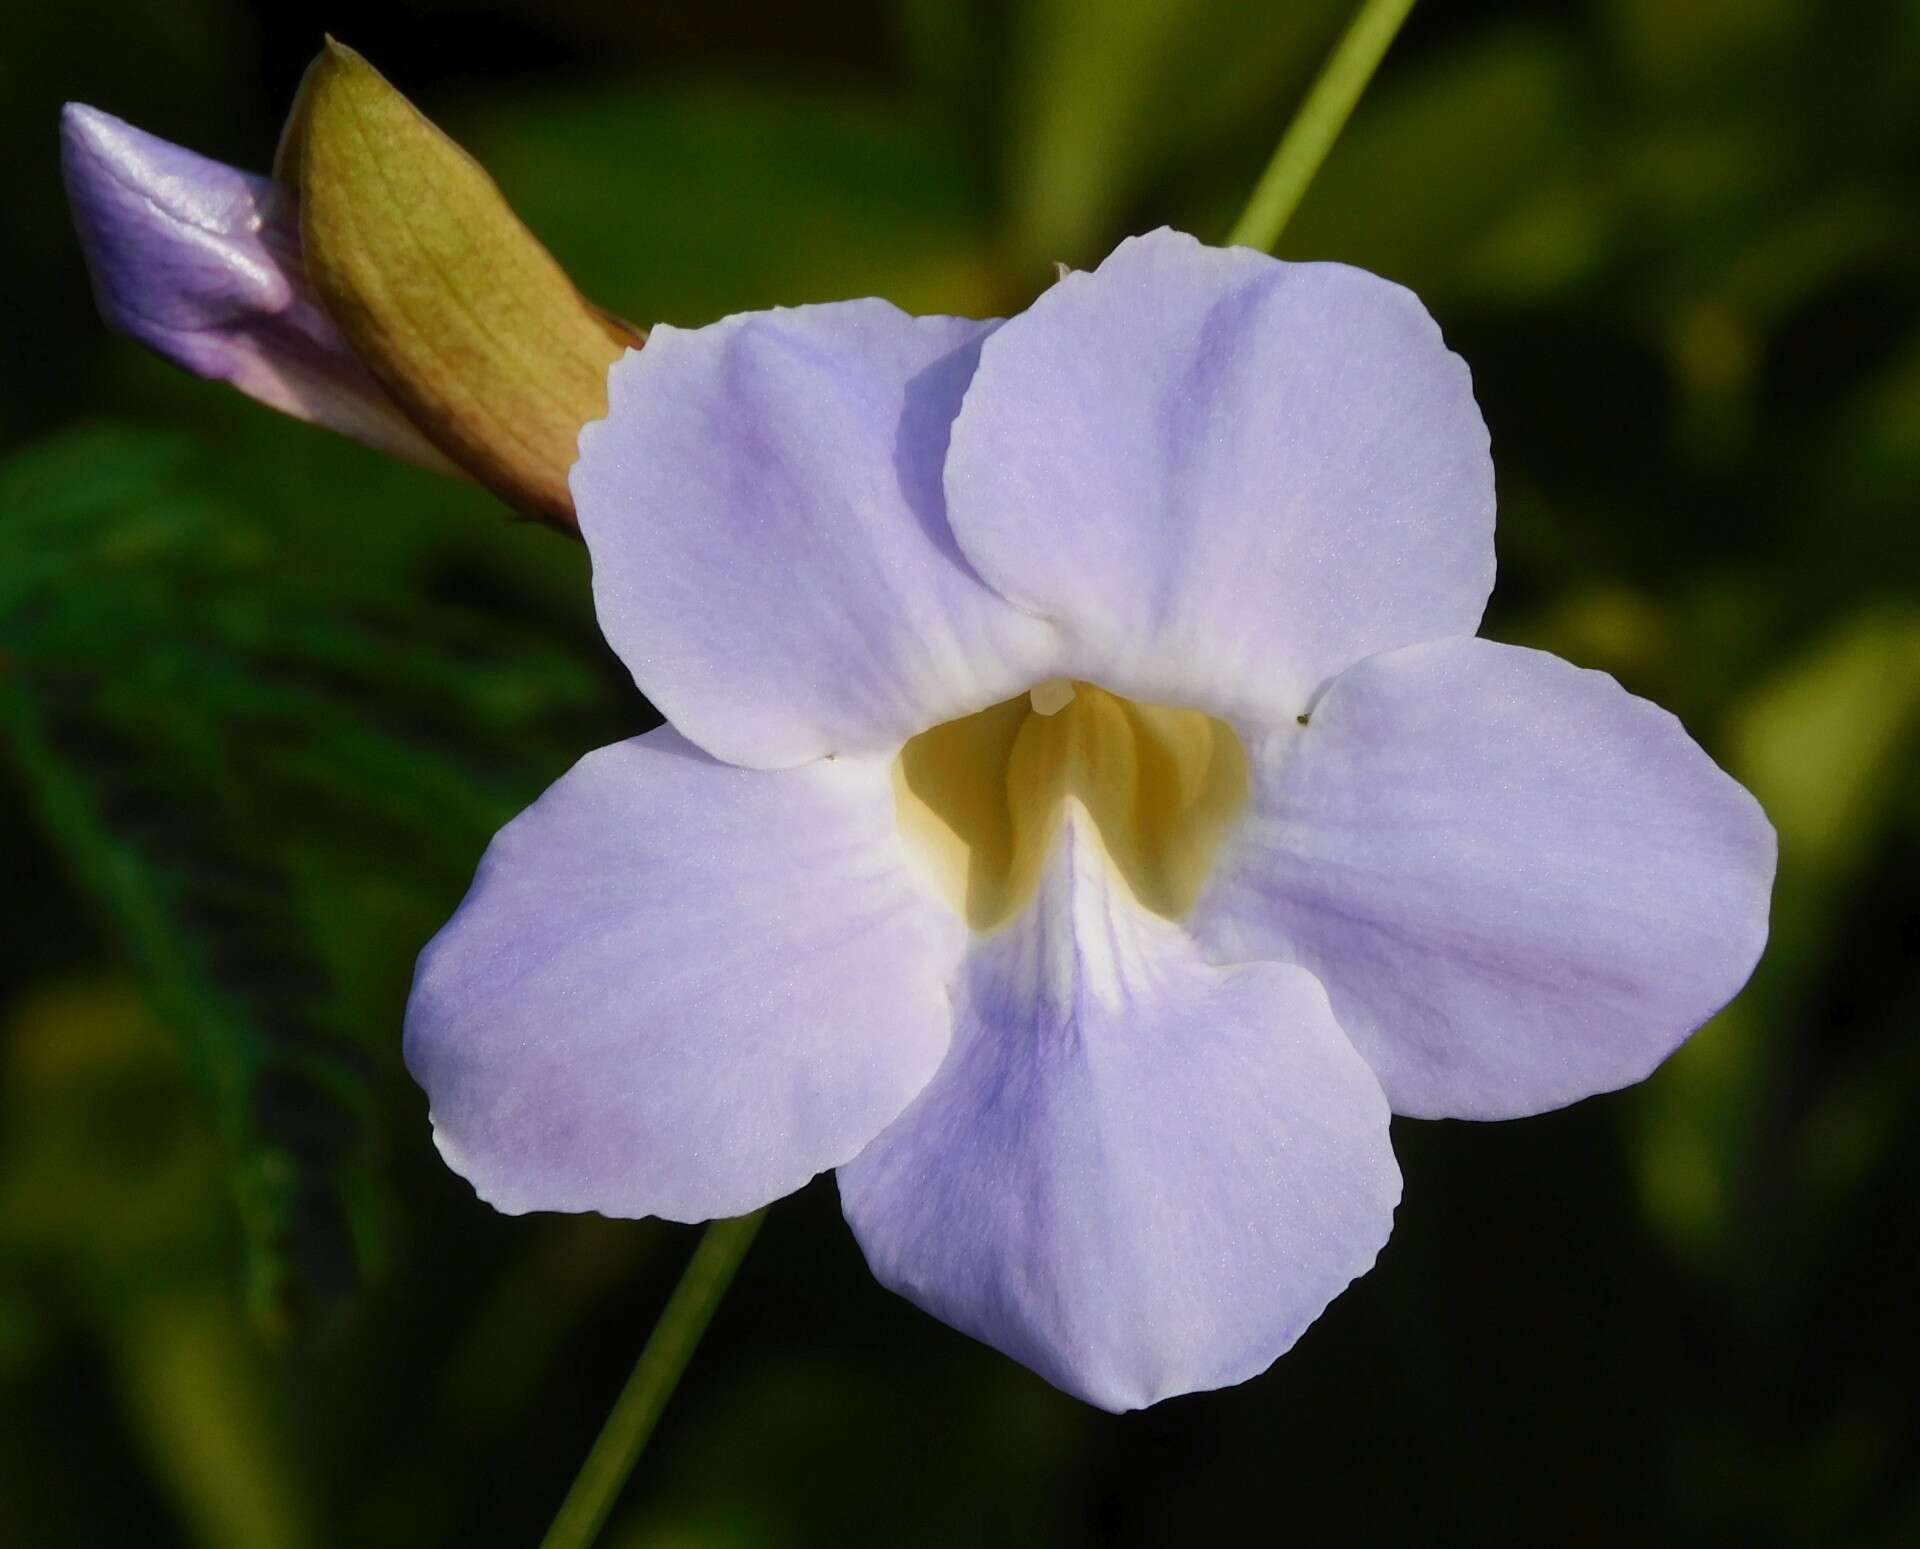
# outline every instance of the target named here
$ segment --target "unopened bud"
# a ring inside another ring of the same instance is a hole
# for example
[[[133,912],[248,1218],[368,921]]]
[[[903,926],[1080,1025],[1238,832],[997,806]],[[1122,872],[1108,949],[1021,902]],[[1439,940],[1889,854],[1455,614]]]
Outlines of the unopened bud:
[[[422,433],[465,470],[520,510],[570,528],[575,522],[567,482],[582,425],[606,415],[606,373],[617,358],[645,335],[599,311],[582,297],[552,256],[516,217],[490,177],[354,51],[330,40],[304,80],[275,169],[299,189],[302,249],[307,275],[346,341]]]

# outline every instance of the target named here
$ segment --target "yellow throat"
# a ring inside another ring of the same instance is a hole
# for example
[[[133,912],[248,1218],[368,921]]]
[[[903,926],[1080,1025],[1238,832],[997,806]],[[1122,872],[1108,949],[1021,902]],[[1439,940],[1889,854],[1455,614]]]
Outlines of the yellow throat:
[[[907,741],[893,768],[899,828],[943,894],[975,931],[988,932],[1012,919],[1033,896],[1053,840],[1073,800],[1090,818],[1111,863],[1142,907],[1174,920],[1190,911],[1248,794],[1248,760],[1231,726],[1200,711],[1138,703],[1084,682],[1058,679],[966,717],[937,726]]]

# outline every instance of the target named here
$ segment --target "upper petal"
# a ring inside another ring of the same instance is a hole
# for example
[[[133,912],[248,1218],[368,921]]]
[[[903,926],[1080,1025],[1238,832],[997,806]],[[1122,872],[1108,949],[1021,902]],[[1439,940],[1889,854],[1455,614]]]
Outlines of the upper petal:
[[[1163,230],[1122,244],[1095,272],[1069,275],[988,340],[953,434],[945,477],[953,531],[981,574],[1011,600],[1063,623],[1074,644],[1070,672],[1137,698],[1199,705],[1217,713],[1267,719],[1298,714],[1321,683],[1361,657],[1387,648],[1475,630],[1493,581],[1493,481],[1486,429],[1472,397],[1468,372],[1412,293],[1359,270],[1335,264],[1286,264],[1246,249],[1214,249]]]
[[[1753,797],[1715,766],[1669,713],[1553,656],[1479,640],[1443,640],[1363,661],[1334,681],[1304,727],[1286,726],[1255,747],[1252,807],[1232,855],[1193,919],[1194,933],[1216,959],[1275,958],[1308,967],[1326,987],[1337,1019],[1379,1077],[1397,1113],[1500,1119],[1544,1110],[1639,1080],[1741,988],[1765,944],[1775,835]]]
[[[976,942],[956,989],[954,1044],[938,1074],[902,1116],[838,1175],[845,1213],[879,1279],[945,1321],[1015,1357],[1070,1393],[1117,1411],[1251,1378],[1287,1350],[1333,1297],[1372,1264],[1389,1231],[1400,1182],[1388,1140],[1388,1109],[1377,1082],[1334,1023],[1321,988],[1304,971],[1271,963],[1220,970],[1202,963],[1182,931],[1126,898],[1081,811],[1070,814],[1037,901],[1015,925]]]
[[[62,114],[61,139],[66,189],[104,320],[191,373],[228,383],[269,406],[429,466],[451,468],[411,424],[355,357],[307,283],[301,259],[297,202],[291,189],[190,152],[83,104],[69,104]]]
[[[667,728],[590,754],[493,840],[465,903],[421,956],[406,1020],[406,1062],[429,1096],[437,1138],[448,1161],[501,1210],[557,1209],[699,1220],[753,1210],[853,1156],[926,1083],[949,1043],[946,982],[960,949],[961,928],[906,874],[894,836],[887,770],[871,761],[839,760],[772,774],[720,765]]]
[[[907,315],[882,301],[869,300],[742,315],[693,331],[662,326],[612,371],[608,419],[586,427],[571,485],[591,553],[598,620],[645,693],[690,739],[723,759],[762,767],[793,764],[834,751],[895,748],[912,733],[1013,694],[1033,683],[1053,642],[1047,626],[1018,612],[984,584],[960,555],[948,528],[939,477],[950,425],[992,322]]]

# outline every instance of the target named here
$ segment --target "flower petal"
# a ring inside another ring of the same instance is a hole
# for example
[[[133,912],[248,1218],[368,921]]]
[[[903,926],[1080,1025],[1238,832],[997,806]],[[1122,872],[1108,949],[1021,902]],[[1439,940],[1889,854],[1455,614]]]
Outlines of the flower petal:
[[[1776,839],[1757,803],[1691,741],[1673,715],[1627,693],[1603,673],[1581,670],[1547,654],[1476,640],[1442,640],[1377,657],[1348,670],[1330,686],[1305,727],[1288,726],[1251,750],[1256,775],[1248,823],[1191,925],[1215,960],[1274,959],[1299,963],[1323,981],[1339,1022],[1378,1075],[1397,1113],[1498,1119],[1541,1111],[1640,1080],[1744,984],[1765,942]]]
[[[447,472],[453,467],[411,424],[355,357],[307,283],[302,263],[296,198],[280,184],[202,157],[83,104],[68,104],[62,114],[61,137],[66,188],[102,315],[108,323],[190,373],[227,383],[277,410],[353,437],[376,448]]]
[[[406,1061],[427,1092],[444,1156],[502,1211],[581,1210],[693,1220],[742,1213],[797,1188],[818,1172],[850,1159],[925,1085],[949,1043],[946,983],[961,950],[961,930],[905,870],[893,832],[888,770],[876,761],[839,760],[770,775],[717,764],[667,727],[589,755],[493,840],[465,903],[421,956],[407,1015]]]
[[[1247,1379],[1283,1354],[1336,1294],[1372,1264],[1389,1231],[1399,1188],[1382,1091],[1333,1021],[1321,988],[1301,970],[1269,963],[1220,970],[1201,963],[1183,932],[1123,897],[1082,811],[1069,816],[1037,903],[1015,924],[976,945],[957,989],[954,1044],[938,1075],[895,1123],[838,1174],[844,1210],[878,1279],[950,1324],[1000,1349],[1074,1395],[1114,1411]]]
[[[609,418],[586,428],[571,485],[592,556],[598,620],[645,693],[693,741],[725,760],[763,767],[795,764],[833,751],[895,749],[912,733],[1017,693],[1038,679],[1054,644],[1050,629],[1013,609],[974,575],[948,531],[939,476],[950,424],[991,323],[943,317],[913,318],[878,300],[741,315],[693,332],[662,326],[611,372]]]
[[[1210,249],[1181,234],[1161,231],[1123,243],[1095,272],[1068,275],[989,340],[953,431],[945,478],[952,526],[968,559],[1008,599],[1065,625],[1075,646],[1068,672],[1132,697],[1266,719],[1298,714],[1325,680],[1368,653],[1476,629],[1493,580],[1493,482],[1486,430],[1472,397],[1469,376],[1415,296],[1400,287],[1341,264],[1286,264],[1245,249]]]

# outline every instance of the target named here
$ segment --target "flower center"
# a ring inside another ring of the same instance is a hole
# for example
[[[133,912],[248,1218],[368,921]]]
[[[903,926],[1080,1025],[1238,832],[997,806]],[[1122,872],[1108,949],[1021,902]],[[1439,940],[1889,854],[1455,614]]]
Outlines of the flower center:
[[[1090,817],[1109,859],[1143,907],[1170,919],[1183,918],[1198,898],[1222,843],[1248,799],[1248,761],[1232,727],[1197,710],[1137,703],[1084,682],[1052,680],[1019,697],[920,733],[905,744],[893,769],[899,828],[954,908],[978,931],[992,930],[1017,914],[1036,892],[1047,854],[1072,800]]]

